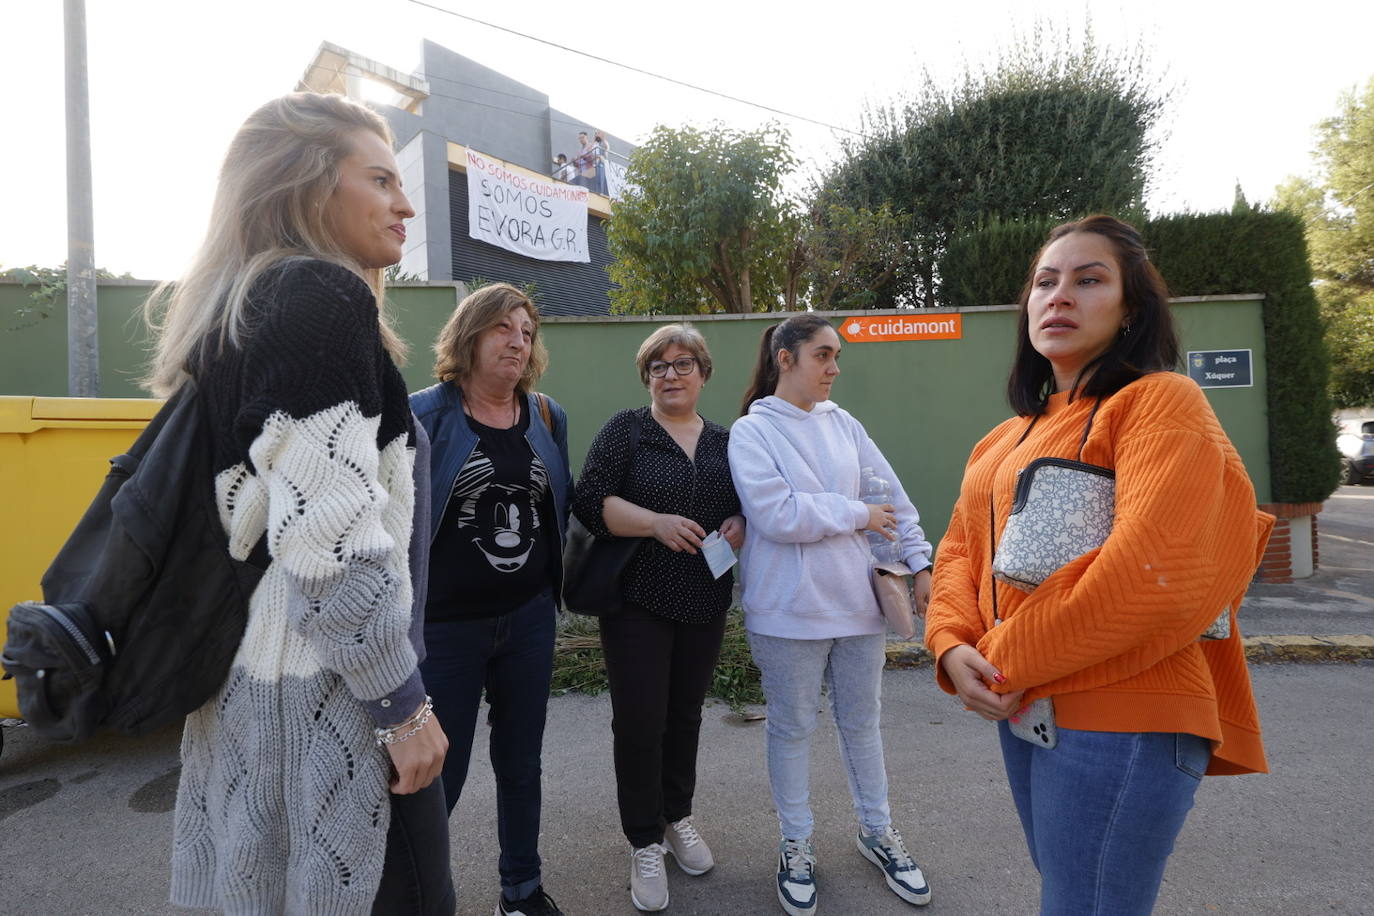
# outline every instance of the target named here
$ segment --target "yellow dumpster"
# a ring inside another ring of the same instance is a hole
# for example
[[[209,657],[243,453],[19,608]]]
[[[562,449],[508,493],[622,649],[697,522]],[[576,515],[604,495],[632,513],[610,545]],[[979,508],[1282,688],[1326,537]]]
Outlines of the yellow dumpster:
[[[149,399],[124,399],[0,397],[0,643],[3,637],[10,607],[21,601],[41,598],[40,578],[96,494],[109,469],[108,459],[125,452],[163,402]],[[0,681],[0,718],[18,717],[19,710],[13,681]]]

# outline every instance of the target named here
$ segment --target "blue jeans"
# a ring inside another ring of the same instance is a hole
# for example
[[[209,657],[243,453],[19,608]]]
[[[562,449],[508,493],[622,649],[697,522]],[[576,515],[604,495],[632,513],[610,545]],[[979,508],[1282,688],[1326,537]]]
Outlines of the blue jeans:
[[[879,833],[891,823],[881,736],[879,732],[881,675],[885,661],[885,637],[881,634],[825,639],[793,639],[760,635],[748,633],[753,658],[760,670],[767,711],[767,755],[770,785],[784,838],[803,841],[811,837],[815,823],[809,803],[809,757],[812,735],[816,727],[822,682],[828,687],[844,765],[857,817],[866,833]]]
[[[498,834],[501,851],[498,867],[504,896],[509,900],[522,899],[541,884],[541,861],[538,851],[541,808],[541,752],[551,678],[555,625],[555,606],[548,590],[501,616],[484,619],[428,622],[425,626],[427,657],[421,665],[423,679],[450,744],[441,775],[449,813],[457,803],[465,781],[474,739],[477,715],[484,690],[490,706],[489,752],[496,785]]]
[[[1058,746],[1049,750],[1014,737],[1004,721],[997,726],[1009,782],[1033,862],[1041,874],[1041,916],[1149,916],[1168,860],[1211,756],[1210,742],[1195,735],[1168,733],[1113,733],[1058,728]]]

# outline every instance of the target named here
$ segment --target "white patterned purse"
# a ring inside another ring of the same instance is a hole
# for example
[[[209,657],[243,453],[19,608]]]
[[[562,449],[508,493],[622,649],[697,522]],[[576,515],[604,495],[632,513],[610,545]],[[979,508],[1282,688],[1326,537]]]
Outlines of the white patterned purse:
[[[1058,569],[1104,543],[1112,528],[1114,513],[1115,473],[1110,469],[1069,459],[1039,458],[1019,471],[1011,513],[996,546],[992,567],[993,579],[1030,593]],[[1022,709],[1008,721],[1012,735],[1050,750],[1058,744],[1052,697],[1041,697]]]
[[[1041,457],[1019,471],[1012,510],[997,546],[993,562],[993,575],[997,580],[1029,593],[1061,567],[1103,544],[1111,532],[1114,514],[1115,475],[1111,469],[1066,459]]]
[[[995,623],[1002,623],[997,611],[996,585],[998,581],[1029,593],[1060,568],[1105,543],[1112,530],[1115,511],[1115,472],[1111,469],[1074,460],[1049,457],[1034,460],[1018,473],[1012,509],[994,552],[992,570]],[[1057,744],[1052,698],[1043,696],[1018,713],[1009,724],[1013,735],[1051,749]],[[1229,605],[1199,638],[1224,639],[1231,635]],[[1079,444],[1080,457],[1100,401],[1093,409]]]
[[[1065,459],[1041,457],[1019,472],[1012,510],[997,546],[993,562],[993,576],[999,581],[1029,593],[1062,566],[1103,544],[1111,531],[1114,512],[1114,472],[1107,468]],[[1199,638],[1206,640],[1226,639],[1232,634],[1229,604]]]

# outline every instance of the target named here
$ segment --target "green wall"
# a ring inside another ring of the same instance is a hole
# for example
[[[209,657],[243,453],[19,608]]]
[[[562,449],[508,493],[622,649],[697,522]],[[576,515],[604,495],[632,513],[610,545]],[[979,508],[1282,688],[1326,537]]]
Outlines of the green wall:
[[[1003,391],[1014,344],[1016,311],[1011,307],[963,309],[963,339],[881,343],[846,343],[840,359],[841,375],[834,389],[835,400],[857,417],[886,454],[922,515],[928,535],[934,540],[942,534],[955,500],[967,457],[976,441],[1010,414]],[[600,425],[615,410],[648,402],[632,361],[639,343],[663,321],[552,319],[543,324],[552,363],[541,387],[566,407],[571,418],[570,451],[577,466]],[[1185,349],[1252,349],[1255,387],[1207,390],[1208,398],[1250,471],[1260,503],[1269,501],[1268,449],[1261,300],[1220,298],[1180,300],[1174,306]],[[694,318],[693,323],[707,338],[716,368],[703,393],[700,408],[704,416],[726,425],[738,415],[740,398],[752,369],[761,332],[775,317]],[[845,314],[831,316],[838,325]]]
[[[963,339],[845,345],[835,399],[860,420],[887,455],[919,510],[932,541],[942,534],[955,498],[967,455],[979,438],[1009,414],[1003,391],[1014,339],[1015,309],[1002,307],[963,309]],[[664,318],[549,318],[542,329],[552,360],[540,387],[566,407],[570,417],[569,449],[576,469],[600,425],[616,410],[648,402],[632,361],[639,344]],[[1207,390],[1208,397],[1250,471],[1260,503],[1270,501],[1265,386],[1265,347],[1259,296],[1182,298],[1173,305],[1185,349],[1252,349],[1255,387]],[[66,394],[65,315],[61,310],[29,327],[8,330],[27,292],[13,283],[0,285],[0,394],[61,396]],[[752,368],[761,332],[776,316],[711,316],[692,319],[708,340],[716,368],[702,395],[701,413],[727,426],[738,413],[740,397]],[[150,287],[126,282],[100,287],[101,391],[105,397],[141,397],[135,381],[147,338],[133,314]],[[430,384],[431,343],[456,302],[456,287],[400,286],[389,291],[399,329],[412,346],[410,364],[403,370],[412,391]]]
[[[56,303],[45,319],[35,313],[23,318],[17,312],[28,305],[29,289],[12,282],[0,281],[0,395],[67,396],[66,300]],[[147,347],[147,335],[137,311],[155,284],[142,281],[101,281],[97,300],[100,371],[100,392],[103,397],[141,397],[145,395],[136,382]]]

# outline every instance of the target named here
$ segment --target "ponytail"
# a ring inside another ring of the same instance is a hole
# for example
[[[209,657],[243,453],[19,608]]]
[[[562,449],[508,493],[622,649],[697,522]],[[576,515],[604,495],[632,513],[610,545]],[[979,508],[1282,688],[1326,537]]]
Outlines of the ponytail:
[[[776,389],[778,377],[778,371],[772,348],[774,333],[780,325],[776,323],[766,328],[761,337],[760,346],[752,380],[744,395],[741,406],[741,416],[746,415],[752,403],[773,394]]]
[[[777,351],[785,349],[795,358],[802,344],[811,339],[820,328],[832,326],[824,317],[810,313],[793,315],[781,323],[767,327],[761,337],[759,351],[752,380],[743,397],[740,416],[746,415],[754,402],[774,394],[776,390],[780,371],[777,362]]]

